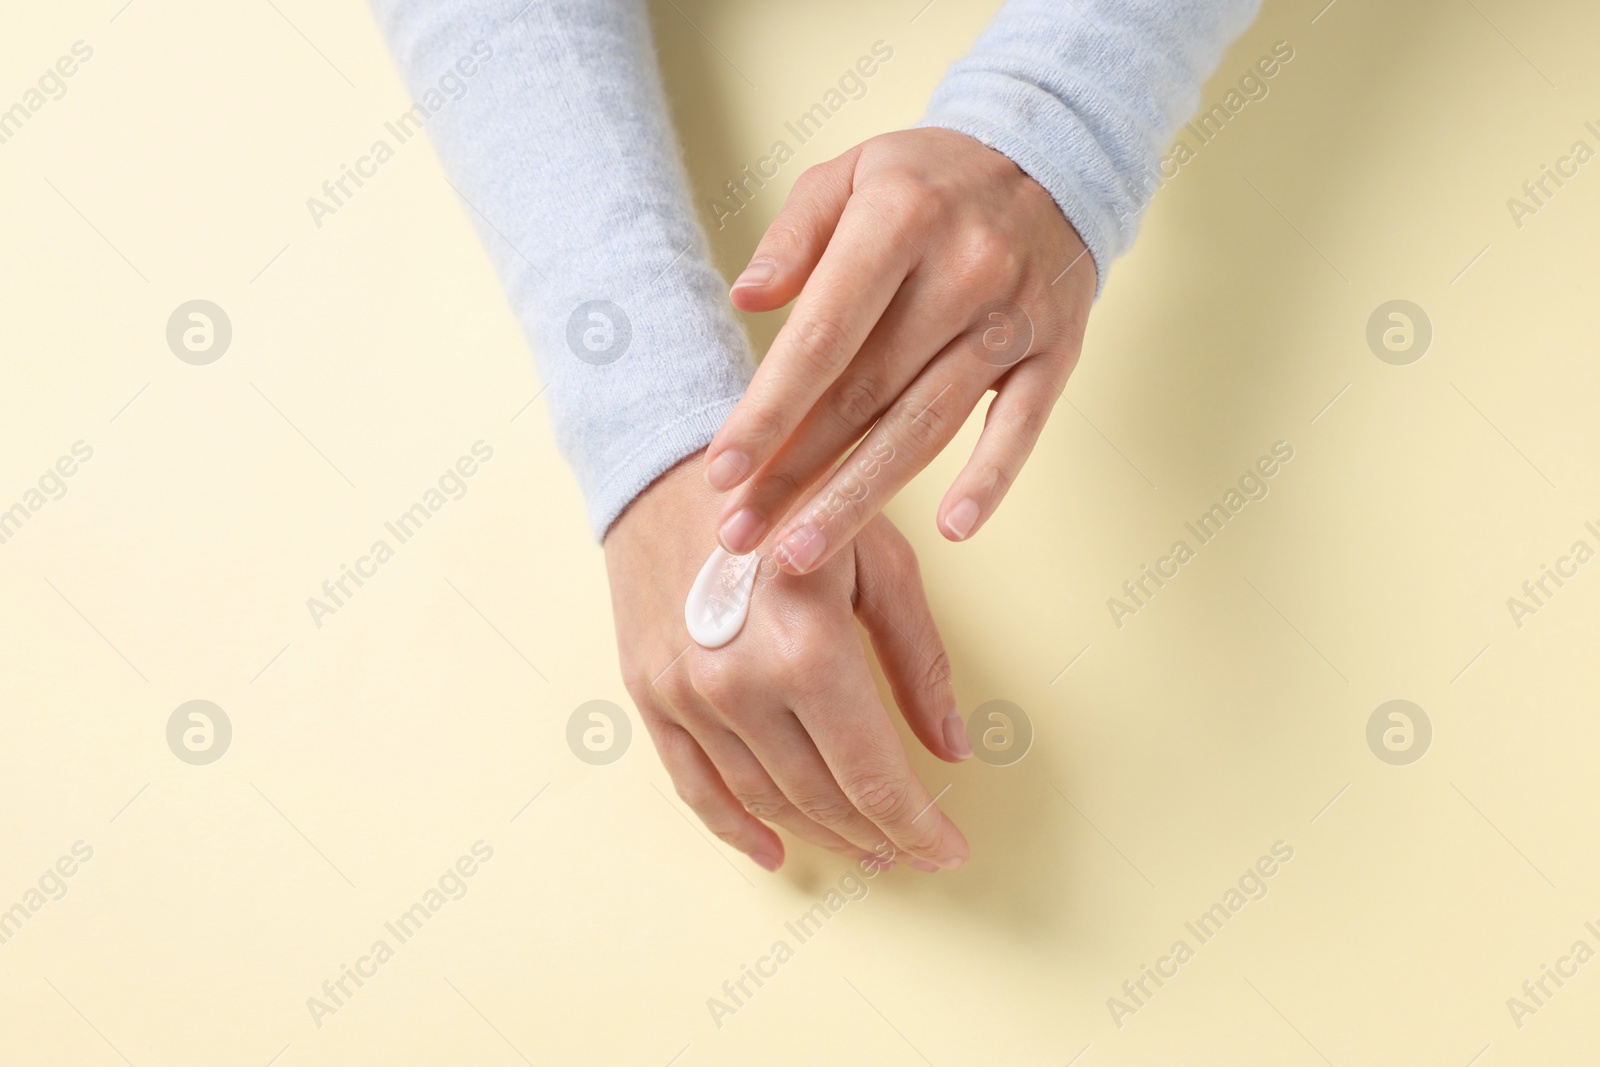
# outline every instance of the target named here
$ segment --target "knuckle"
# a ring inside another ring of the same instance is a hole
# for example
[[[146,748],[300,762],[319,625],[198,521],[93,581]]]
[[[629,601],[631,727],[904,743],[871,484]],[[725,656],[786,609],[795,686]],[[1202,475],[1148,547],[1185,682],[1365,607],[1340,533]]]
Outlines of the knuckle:
[[[687,679],[693,691],[715,707],[721,708],[725,704],[735,702],[738,685],[729,661],[724,657],[713,655],[694,655],[689,661],[687,667]]]
[[[750,442],[758,446],[769,446],[786,436],[787,423],[781,412],[770,403],[763,401],[752,406],[744,412],[737,433],[737,439]]]
[[[770,257],[782,263],[792,258],[795,250],[805,247],[805,239],[794,221],[780,220],[773,223],[763,235],[759,243],[756,257]]]
[[[808,794],[795,799],[794,806],[800,813],[816,823],[826,826],[839,826],[848,822],[852,813],[856,810],[853,806],[842,794],[830,791],[826,793]]]
[[[764,403],[750,412],[749,419],[746,423],[746,431],[752,441],[769,448],[789,435],[789,423],[780,409]]]
[[[707,824],[713,834],[724,843],[738,851],[746,852],[746,845],[741,834],[734,828],[712,826]]]
[[[922,679],[924,691],[937,691],[949,685],[951,677],[951,662],[945,649],[941,646],[933,650],[933,653],[922,658]]]
[[[772,469],[762,471],[759,489],[761,501],[770,505],[778,502],[792,500],[800,494],[804,487],[798,475],[788,467],[774,465]]]
[[[844,327],[834,320],[822,317],[810,317],[797,325],[792,338],[792,351],[801,363],[803,373],[812,374],[828,372],[852,355],[848,334]]]
[[[829,664],[826,657],[812,650],[805,637],[800,635],[793,650],[779,661],[775,669],[778,679],[788,693],[795,697],[805,698],[821,691],[826,682],[826,677],[829,672]]]
[[[675,785],[677,785],[682,768],[690,763],[698,746],[684,728],[669,719],[646,717],[646,724],[656,748]]]
[[[991,224],[976,224],[969,229],[962,241],[957,273],[968,286],[989,290],[999,287],[1012,273],[1016,259],[1016,253],[1004,234]]]
[[[759,787],[745,787],[734,790],[735,797],[750,814],[764,821],[774,821],[790,811],[791,805],[782,795],[769,788]]]
[[[889,569],[891,574],[902,582],[920,580],[920,562],[909,542],[899,530],[890,525],[886,528],[892,536],[885,536],[881,541],[881,564]]]
[[[841,537],[862,523],[872,507],[871,488],[867,481],[854,471],[844,471],[819,499],[807,517],[831,533],[837,531]]]
[[[983,493],[990,499],[995,499],[1005,494],[1011,486],[1014,477],[1011,471],[1003,464],[996,462],[988,462],[983,464],[977,472],[977,483]]]
[[[884,192],[885,213],[901,228],[922,232],[932,228],[945,213],[946,204],[943,192],[919,176],[906,175],[895,178]]]
[[[710,790],[697,779],[674,778],[673,784],[676,794],[684,804],[697,813],[701,813],[708,810],[712,799]]]
[[[870,423],[881,412],[884,390],[881,381],[866,375],[857,375],[840,384],[835,401],[835,411],[841,422],[851,428],[858,428]]]
[[[852,465],[841,472],[838,488],[840,494],[846,502],[856,506],[852,513],[852,517],[864,510],[871,489],[870,482],[874,473],[857,465]]]
[[[909,784],[904,780],[880,771],[862,773],[848,779],[843,785],[846,796],[862,814],[873,821],[894,820],[906,814],[905,810],[909,793]]]
[[[920,561],[909,543],[902,536],[896,550],[896,563],[906,580],[921,586],[921,577]]]
[[[913,415],[909,414],[898,420],[895,436],[915,457],[919,457],[925,462],[938,452],[949,429],[950,416],[947,402],[937,398]]]
[[[876,564],[875,570],[887,573],[893,579],[903,579],[906,575],[919,576],[919,561],[907,538],[888,520],[875,521],[862,530],[863,546],[869,546]]]
[[[689,733],[682,725],[670,719],[662,718],[651,721],[656,728],[656,739],[658,747],[665,752],[676,754],[680,752],[686,752],[698,747]]]
[[[831,183],[833,172],[829,165],[833,161],[826,161],[808,167],[797,177],[794,188],[795,191],[813,192],[820,186],[824,186]]]
[[[697,697],[693,684],[685,671],[671,670],[652,685],[656,693],[670,706],[675,709],[681,709],[694,705]]]
[[[792,700],[808,705],[825,705],[834,700],[838,690],[838,654],[829,654],[804,648],[783,662],[781,675],[783,684]]]

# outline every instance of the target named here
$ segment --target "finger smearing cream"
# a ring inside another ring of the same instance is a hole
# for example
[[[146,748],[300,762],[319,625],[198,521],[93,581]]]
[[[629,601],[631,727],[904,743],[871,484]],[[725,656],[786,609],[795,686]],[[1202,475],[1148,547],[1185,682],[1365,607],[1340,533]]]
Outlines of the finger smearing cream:
[[[758,554],[732,555],[719,546],[713,552],[701,569],[689,593],[685,606],[685,620],[689,634],[699,645],[711,649],[722,647],[734,639],[744,625],[759,562]]]

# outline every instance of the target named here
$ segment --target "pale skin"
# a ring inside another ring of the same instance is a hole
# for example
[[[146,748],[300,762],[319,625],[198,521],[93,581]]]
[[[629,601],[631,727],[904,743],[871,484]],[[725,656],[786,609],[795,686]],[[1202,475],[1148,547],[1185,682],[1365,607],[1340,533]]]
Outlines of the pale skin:
[[[718,510],[718,540],[728,551],[742,554],[773,533],[779,564],[791,574],[806,574],[832,559],[900,489],[948,444],[987,391],[997,391],[973,454],[944,497],[935,520],[949,540],[966,540],[992,516],[1020,471],[1077,360],[1097,284],[1094,262],[1050,195],[1008,158],[965,135],[943,129],[917,129],[876,137],[804,173],[730,293],[735,306],[753,313],[796,303],[744,396],[705,451],[708,483],[728,495]],[[850,457],[827,481],[817,484],[848,451]]]
[[[859,861],[888,856],[927,872],[956,869],[968,861],[967,842],[913,770],[874,683],[854,621],[865,627],[899,710],[918,739],[932,754],[952,763],[972,755],[951,686],[948,658],[929,610],[912,548],[879,512],[887,501],[946,446],[988,389],[997,392],[975,451],[937,510],[937,527],[949,540],[965,540],[992,515],[1026,460],[1077,359],[1096,286],[1095,264],[1049,194],[1006,157],[959,133],[929,128],[879,136],[804,174],[730,295],[740,310],[767,311],[797,302],[745,395],[702,457],[684,461],[636,498],[607,534],[605,549],[625,681],[680,796],[719,837],[771,871],[783,864],[784,845],[772,826]],[[685,594],[716,542],[734,553],[762,552],[763,566],[743,631],[722,649],[694,645],[682,620]]]
[[[970,755],[952,691],[947,657],[928,607],[914,555],[902,536],[881,516],[867,526],[852,547],[802,579],[767,565],[758,581],[744,628],[733,642],[719,649],[704,649],[689,639],[683,616],[684,595],[715,543],[712,532],[716,503],[696,456],[668,472],[632,502],[606,535],[605,548],[623,677],[679,795],[718,837],[773,871],[786,857],[783,842],[767,823],[855,860],[892,855],[925,872],[960,868],[968,857],[967,842],[916,775],[877,691],[855,623],[864,625],[900,711],[921,743],[951,763]]]

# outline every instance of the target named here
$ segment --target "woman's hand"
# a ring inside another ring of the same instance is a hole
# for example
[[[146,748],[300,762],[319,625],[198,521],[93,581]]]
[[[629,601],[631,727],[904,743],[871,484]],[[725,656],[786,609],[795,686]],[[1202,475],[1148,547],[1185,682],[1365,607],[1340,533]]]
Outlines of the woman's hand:
[[[947,445],[987,390],[998,390],[975,451],[939,506],[938,528],[950,540],[965,540],[992,515],[1029,454],[1076,361],[1096,287],[1095,265],[1049,193],[1007,158],[963,134],[931,127],[880,136],[804,173],[730,295],[741,311],[767,311],[799,298],[746,393],[706,451],[708,483],[720,491],[744,485],[720,510],[718,539],[731,553],[749,552],[787,514],[773,542],[782,569],[800,575],[824,565],[879,512],[888,499]],[[802,495],[859,439],[852,456],[799,508]]]
[[[715,546],[711,533],[715,502],[695,458],[679,465],[635,499],[606,536],[605,548],[624,679],[679,794],[715,834],[771,871],[783,863],[784,846],[766,821],[855,860],[893,853],[922,870],[958,869],[968,857],[967,842],[916,776],[876,690],[854,621],[864,624],[900,709],[923,744],[943,759],[956,761],[972,755],[950,683],[948,661],[922,589],[915,557],[905,539],[881,516],[863,530],[854,547],[803,580],[785,574],[764,559],[744,628],[730,644],[710,651],[688,638],[683,604],[698,571]]]

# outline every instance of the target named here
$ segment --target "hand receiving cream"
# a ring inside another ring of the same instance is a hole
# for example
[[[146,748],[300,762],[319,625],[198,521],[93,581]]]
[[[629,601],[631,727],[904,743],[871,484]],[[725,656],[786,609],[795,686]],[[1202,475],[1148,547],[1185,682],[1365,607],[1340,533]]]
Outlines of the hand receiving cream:
[[[758,570],[759,556],[755,553],[734,556],[719,546],[713,552],[701,569],[688,595],[685,606],[685,620],[689,634],[700,645],[709,649],[719,648],[733,640],[744,626],[752,590]]]

